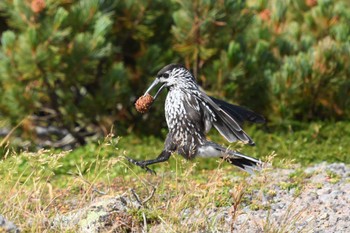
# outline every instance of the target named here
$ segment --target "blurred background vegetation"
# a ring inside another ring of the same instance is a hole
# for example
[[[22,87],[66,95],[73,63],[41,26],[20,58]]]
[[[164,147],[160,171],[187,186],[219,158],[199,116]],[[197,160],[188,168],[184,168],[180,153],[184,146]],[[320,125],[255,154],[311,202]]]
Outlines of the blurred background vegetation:
[[[0,60],[0,118],[3,137],[13,134],[30,141],[29,147],[34,145],[55,147],[83,145],[93,136],[102,137],[109,133],[112,127],[115,135],[126,135],[130,133],[163,135],[165,126],[162,100],[158,100],[147,115],[138,114],[133,106],[136,99],[142,95],[158,71],[166,64],[176,62],[182,63],[192,70],[201,86],[211,95],[248,107],[266,116],[269,122],[270,128],[296,126],[309,122],[349,120],[350,113],[350,2],[346,0],[223,0],[216,1],[200,0],[146,1],[82,0],[1,0],[0,5],[0,29],[1,37]]]

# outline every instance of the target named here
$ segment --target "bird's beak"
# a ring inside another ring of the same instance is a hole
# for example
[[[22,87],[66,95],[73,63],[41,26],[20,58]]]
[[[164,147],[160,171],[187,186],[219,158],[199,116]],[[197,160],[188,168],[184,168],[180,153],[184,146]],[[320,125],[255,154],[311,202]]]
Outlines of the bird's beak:
[[[150,86],[146,91],[144,94],[144,96],[148,94],[149,94],[150,91],[156,86],[160,83],[159,78],[156,78]],[[154,97],[153,96],[154,101],[161,92],[165,86],[165,84],[163,84],[158,90]]]

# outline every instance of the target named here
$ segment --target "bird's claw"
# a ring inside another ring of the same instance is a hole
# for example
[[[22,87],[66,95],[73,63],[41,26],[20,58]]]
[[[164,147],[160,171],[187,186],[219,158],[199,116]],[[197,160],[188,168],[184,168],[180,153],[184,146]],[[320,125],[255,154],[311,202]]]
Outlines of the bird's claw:
[[[152,169],[151,169],[146,166],[141,167],[147,171],[145,172],[148,172],[153,175],[156,175],[156,172]]]
[[[130,163],[134,163],[133,164],[138,166],[145,170],[151,174],[156,175],[156,172],[148,167],[143,163],[145,161],[138,161],[133,159],[129,157],[126,157],[126,158]]]

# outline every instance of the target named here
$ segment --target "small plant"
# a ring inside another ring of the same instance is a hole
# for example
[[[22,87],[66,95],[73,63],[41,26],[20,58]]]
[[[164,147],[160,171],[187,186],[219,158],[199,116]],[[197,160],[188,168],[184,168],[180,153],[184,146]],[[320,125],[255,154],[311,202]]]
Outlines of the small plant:
[[[326,171],[327,175],[327,181],[331,183],[332,184],[338,183],[341,177],[341,176],[336,173],[336,172],[329,170]]]
[[[275,233],[294,232],[296,231],[299,232],[303,229],[298,229],[296,226],[296,222],[301,221],[303,218],[303,213],[306,211],[304,210],[297,211],[295,206],[292,203],[287,209],[283,215],[278,218],[274,220],[270,214],[270,212],[260,226],[260,230],[263,232]]]
[[[239,214],[240,207],[244,193],[244,186],[246,186],[247,185],[243,183],[239,183],[232,191],[232,206],[230,207],[229,214],[231,215],[231,219],[230,224],[231,232],[234,232],[234,224],[236,219]]]

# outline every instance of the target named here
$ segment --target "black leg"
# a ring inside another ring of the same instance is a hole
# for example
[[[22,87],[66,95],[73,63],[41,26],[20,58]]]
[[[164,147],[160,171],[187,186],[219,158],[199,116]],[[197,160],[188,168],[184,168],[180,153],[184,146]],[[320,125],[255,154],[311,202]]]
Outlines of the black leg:
[[[151,174],[156,174],[155,171],[149,168],[148,167],[148,166],[153,164],[167,161],[170,157],[171,156],[171,152],[166,150],[163,150],[159,156],[155,159],[142,161],[138,161],[128,157],[126,157],[128,161],[144,169],[148,172],[153,173]]]

